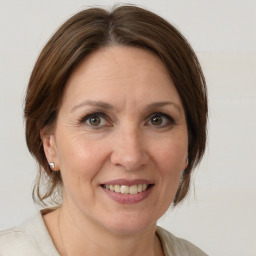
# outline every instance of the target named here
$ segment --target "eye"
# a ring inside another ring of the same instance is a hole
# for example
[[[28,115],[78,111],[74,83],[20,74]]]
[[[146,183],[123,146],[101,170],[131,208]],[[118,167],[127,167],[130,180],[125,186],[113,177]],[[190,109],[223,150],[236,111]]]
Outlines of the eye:
[[[173,118],[166,114],[162,113],[154,113],[154,114],[150,116],[149,124],[153,126],[155,126],[159,128],[174,124],[174,122]]]
[[[98,128],[109,125],[106,119],[106,115],[103,113],[92,113],[94,114],[89,114],[82,118],[80,122],[81,123],[86,123],[88,126]]]
[[[163,122],[163,118],[161,116],[157,115],[151,118],[151,122],[153,125],[157,125],[157,126],[162,124]]]
[[[91,125],[92,126],[99,126],[101,123],[102,122],[101,117],[97,116],[94,116],[90,117],[87,121],[87,123]]]

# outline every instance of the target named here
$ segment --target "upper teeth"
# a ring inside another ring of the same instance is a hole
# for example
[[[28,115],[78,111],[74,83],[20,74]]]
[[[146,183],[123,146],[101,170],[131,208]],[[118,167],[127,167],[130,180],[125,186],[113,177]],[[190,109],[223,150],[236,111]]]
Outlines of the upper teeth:
[[[140,184],[136,185],[129,186],[125,185],[104,185],[105,188],[112,191],[123,194],[136,194],[146,190],[147,189],[149,185],[147,184]]]

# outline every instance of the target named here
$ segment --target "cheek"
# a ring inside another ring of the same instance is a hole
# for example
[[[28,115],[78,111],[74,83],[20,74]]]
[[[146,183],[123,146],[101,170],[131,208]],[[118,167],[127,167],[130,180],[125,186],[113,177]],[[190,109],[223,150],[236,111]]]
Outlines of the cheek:
[[[159,141],[158,147],[155,148],[154,152],[154,157],[155,161],[160,168],[164,174],[168,174],[171,175],[183,171],[186,163],[188,146],[187,148],[187,141],[186,136],[181,136],[176,139],[172,140],[172,139],[161,141]]]
[[[92,187],[97,185],[95,177],[99,173],[103,166],[106,162],[108,155],[109,149],[108,147],[109,143],[106,143],[104,139],[98,140],[93,139],[89,136],[85,134],[76,134],[76,136],[66,136],[65,142],[59,145],[59,157],[61,170],[65,186],[73,186],[80,187],[84,188],[85,183]]]
[[[168,143],[162,143],[162,146],[158,148],[155,152],[155,157],[154,161],[156,166],[158,177],[156,189],[158,196],[158,198],[162,198],[156,203],[155,207],[159,209],[160,213],[163,214],[170,206],[174,199],[178,189],[180,182],[180,178],[182,173],[184,169],[184,165],[186,160],[187,150],[186,143],[180,142],[175,143],[173,141]]]
[[[78,203],[82,201],[86,201],[88,203],[93,203],[95,196],[95,190],[97,179],[94,178],[98,175],[102,165],[103,165],[104,153],[101,146],[97,145],[100,143],[90,143],[80,139],[75,142],[63,143],[60,147],[59,157],[61,165],[61,171],[64,187],[64,197],[71,197],[73,201]]]

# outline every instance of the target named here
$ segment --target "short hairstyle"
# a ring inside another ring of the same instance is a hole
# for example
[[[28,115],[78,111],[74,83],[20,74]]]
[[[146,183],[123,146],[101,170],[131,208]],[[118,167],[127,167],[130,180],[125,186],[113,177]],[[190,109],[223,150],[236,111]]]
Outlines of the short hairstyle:
[[[44,151],[40,133],[43,128],[54,126],[65,88],[66,82],[74,69],[87,55],[103,47],[118,45],[137,47],[151,51],[160,58],[167,68],[182,102],[184,108],[188,130],[188,165],[181,178],[180,184],[174,200],[174,205],[183,200],[189,189],[192,169],[200,162],[205,150],[207,130],[207,111],[208,113],[206,83],[203,73],[196,55],[188,42],[175,27],[159,16],[145,9],[131,5],[117,6],[110,11],[100,8],[92,8],[84,10],[74,15],[63,24],[50,39],[41,52],[35,65],[30,78],[26,93],[24,114],[26,125],[26,140],[28,148],[39,164],[38,176],[33,189],[33,200],[45,206],[46,202],[55,203],[59,202],[62,185],[60,172],[52,171],[49,167]]]

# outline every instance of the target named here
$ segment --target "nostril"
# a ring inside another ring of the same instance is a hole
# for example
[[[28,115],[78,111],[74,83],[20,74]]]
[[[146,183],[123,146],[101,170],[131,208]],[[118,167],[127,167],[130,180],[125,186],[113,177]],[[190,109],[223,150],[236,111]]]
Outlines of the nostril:
[[[113,164],[120,167],[121,165],[125,170],[130,171],[135,171],[141,169],[142,167],[143,166],[147,164],[149,158],[145,152],[139,152],[138,150],[131,152],[133,151],[125,150],[117,150],[113,152],[112,151],[111,160],[112,164]]]

